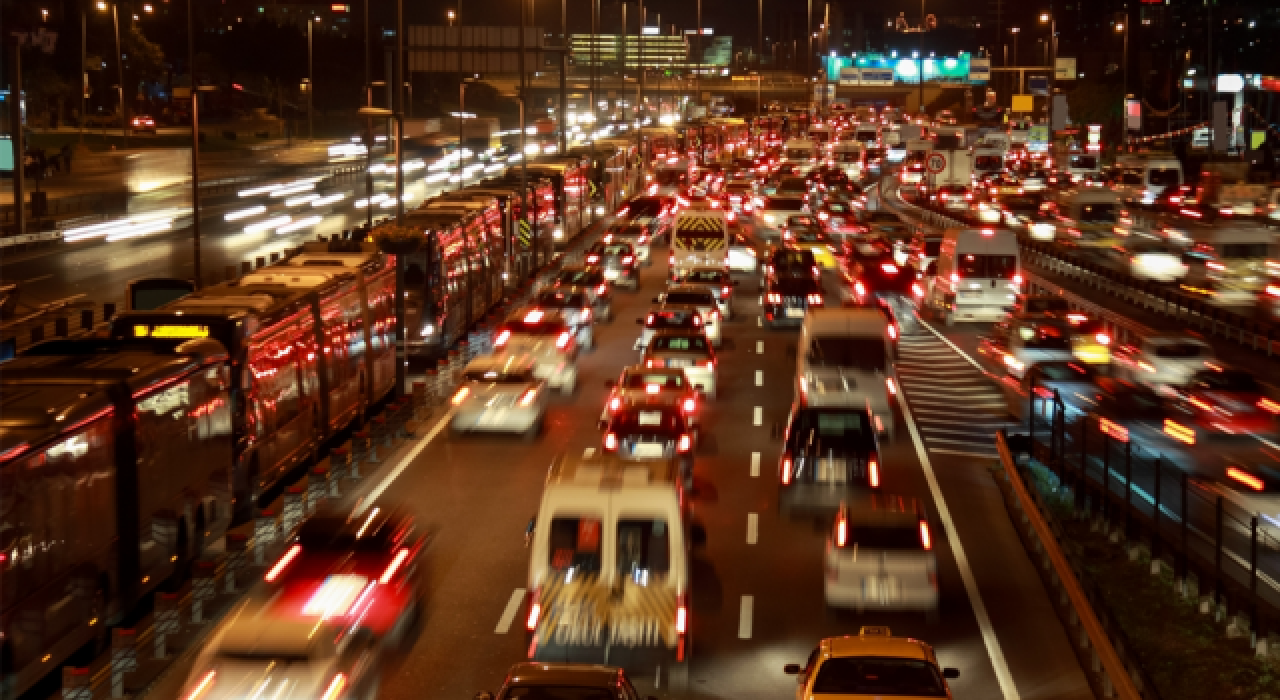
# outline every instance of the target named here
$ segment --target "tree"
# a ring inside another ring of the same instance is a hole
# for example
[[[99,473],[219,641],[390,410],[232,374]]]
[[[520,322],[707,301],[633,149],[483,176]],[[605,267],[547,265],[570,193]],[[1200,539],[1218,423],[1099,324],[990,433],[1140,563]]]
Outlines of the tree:
[[[131,24],[121,35],[121,51],[125,58],[124,69],[126,90],[124,99],[132,101],[140,83],[159,81],[165,77],[165,57],[161,47],[147,39],[136,24]]]
[[[1104,141],[1108,143],[1119,143],[1123,136],[1122,120],[1123,112],[1123,96],[1121,86],[1110,82],[1092,81],[1080,81],[1076,88],[1067,93],[1068,113],[1073,123],[1080,124],[1102,124]]]

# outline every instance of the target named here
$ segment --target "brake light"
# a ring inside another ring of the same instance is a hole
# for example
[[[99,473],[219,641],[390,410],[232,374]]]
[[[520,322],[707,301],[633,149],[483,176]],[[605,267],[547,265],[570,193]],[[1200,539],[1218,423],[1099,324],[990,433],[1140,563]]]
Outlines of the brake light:
[[[278,579],[280,575],[288,566],[300,553],[302,548],[300,544],[294,544],[267,573],[264,578],[266,582],[271,583]]]
[[[581,311],[581,318],[583,322],[587,322],[591,321],[592,315],[591,309],[588,307],[584,307]]]
[[[688,611],[685,596],[681,595],[679,599],[676,614],[676,619],[675,623],[677,633],[682,635],[686,633],[688,624]]]
[[[596,294],[602,296],[606,294],[608,290],[607,283],[601,283],[596,289]]]
[[[1262,491],[1265,484],[1261,479],[1239,468],[1233,466],[1227,468],[1226,473],[1229,478],[1250,488],[1256,491]]]
[[[570,331],[565,330],[561,333],[557,339],[556,343],[556,347],[562,350],[567,347],[572,337]]]
[[[456,392],[451,401],[453,405],[460,405],[466,398],[469,395],[470,391],[469,387],[463,387]]]
[[[702,326],[702,319],[700,315],[693,315],[693,324],[696,328]]]
[[[1214,261],[1210,261],[1205,264],[1209,269],[1217,271],[1225,271],[1225,265],[1222,263]]]
[[[600,258],[598,254],[591,254],[587,256],[586,261],[589,264],[593,264],[598,262]]]
[[[646,235],[641,235],[638,240],[637,243],[641,245],[646,244],[648,240],[648,236]]]
[[[708,369],[713,369],[715,366],[715,358],[707,360],[704,364],[704,367]]]
[[[873,453],[868,461],[868,473],[869,485],[873,488],[878,488],[880,485],[880,478],[878,460],[877,455]]]
[[[646,316],[645,325],[648,326],[653,326],[655,319],[655,315],[651,313]]]
[[[846,519],[842,516],[837,521],[835,534],[836,546],[842,548],[847,545],[848,533],[848,524]]]
[[[691,398],[686,398],[683,403],[682,408],[685,413],[693,413],[696,409],[696,403],[695,399]]]
[[[960,278],[959,274],[957,273],[952,273],[951,276],[951,281],[953,284],[959,282]]]
[[[186,697],[186,700],[196,700],[208,691],[212,686],[217,674],[216,670],[210,670],[202,677],[200,681]]]
[[[379,579],[380,585],[388,585],[391,581],[398,570],[404,563],[410,555],[409,549],[404,548],[400,548]]]
[[[895,383],[892,378],[886,378],[886,386],[889,394],[896,396],[897,394],[897,388]]]
[[[922,546],[924,550],[932,550],[932,544],[931,533],[927,521],[921,520],[919,523],[919,528]]]
[[[688,452],[691,448],[692,445],[691,438],[687,433],[680,436],[676,451],[683,453]]]
[[[519,401],[519,405],[524,406],[529,406],[537,396],[537,389],[527,389],[521,397]]]
[[[710,313],[708,314],[712,319],[717,320],[721,319],[721,315],[718,309],[712,309]]]
[[[1194,429],[1167,418],[1163,422],[1163,432],[1173,438],[1188,445],[1194,445],[1196,442],[1196,437]]]
[[[987,237],[994,236],[994,229],[985,228],[980,230],[981,235]]]
[[[856,296],[860,297],[864,297],[866,294],[866,289],[864,284],[860,281],[856,281],[854,285],[854,289]]]
[[[781,304],[781,295],[775,292],[767,293],[767,303],[772,304]]]
[[[811,294],[807,295],[807,303],[811,305],[819,306],[823,304],[823,297],[819,294]]]
[[[913,295],[917,297],[923,297],[924,292],[918,283],[913,283],[912,288]]]
[[[891,323],[887,325],[887,331],[889,336],[891,340],[896,340],[898,337],[898,332],[897,327]]]
[[[615,412],[619,409],[621,405],[621,401],[620,397],[614,397],[610,399],[608,404],[610,412]]]
[[[881,269],[885,274],[890,275],[896,275],[899,271],[898,267],[891,263],[881,263]]]
[[[726,286],[722,288],[722,296],[726,296],[730,294],[732,289],[730,286]]]
[[[1099,418],[1099,429],[1102,433],[1122,442],[1129,442],[1129,433],[1128,429],[1105,418]]]
[[[675,261],[674,253],[670,254],[669,255],[669,265],[674,265]]]
[[[1280,414],[1280,404],[1277,403],[1268,398],[1263,397],[1257,402],[1257,406],[1262,409],[1273,414]]]
[[[509,340],[511,336],[511,330],[502,330],[494,340],[494,346],[498,348],[503,347]]]
[[[629,205],[625,205],[617,212],[616,216],[623,217],[627,215],[629,211]]]
[[[1013,284],[1016,286],[1021,286],[1024,280],[1023,276],[1019,273],[1014,275],[1013,280]]]
[[[780,470],[780,476],[781,484],[786,485],[790,485],[792,478],[792,469],[793,463],[791,458],[788,456],[781,459]]]
[[[817,266],[811,267],[812,273],[815,278],[820,278],[821,274],[821,269]]]
[[[611,451],[616,450],[618,446],[618,439],[616,433],[610,432],[604,436],[604,449]]]

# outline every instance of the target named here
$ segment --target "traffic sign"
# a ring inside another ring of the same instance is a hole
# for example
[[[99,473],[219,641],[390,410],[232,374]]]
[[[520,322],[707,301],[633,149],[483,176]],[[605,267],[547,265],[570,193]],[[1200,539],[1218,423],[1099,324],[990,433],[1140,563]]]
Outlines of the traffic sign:
[[[942,172],[946,167],[947,163],[946,156],[941,153],[931,153],[926,160],[926,168],[930,173],[935,174]]]

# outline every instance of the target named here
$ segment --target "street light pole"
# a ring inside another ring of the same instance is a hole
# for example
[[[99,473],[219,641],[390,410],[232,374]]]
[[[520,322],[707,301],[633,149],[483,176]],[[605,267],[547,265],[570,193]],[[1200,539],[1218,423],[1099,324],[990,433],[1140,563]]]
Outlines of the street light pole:
[[[308,125],[308,140],[314,140],[313,125],[313,100],[314,84],[313,61],[313,45],[312,40],[314,20],[308,20],[307,25],[308,69],[307,91]]]
[[[194,0],[187,0],[188,16],[188,69],[190,74],[191,96],[192,147],[191,151],[192,199],[193,214],[192,219],[194,277],[196,287],[200,288],[203,284],[200,218],[201,213],[200,202],[199,154],[198,85],[196,78],[194,59],[195,54],[194,11]]]
[[[918,112],[922,114],[925,112],[924,97],[923,89],[925,80],[924,76],[923,67],[924,54],[923,45],[924,34],[926,29],[926,11],[925,0],[921,0],[921,20],[919,28],[919,40],[918,44],[919,48],[918,79],[919,83]]]
[[[762,69],[762,60],[764,44],[763,39],[763,0],[758,0],[757,23],[758,27],[757,38],[757,50],[756,63],[757,70]]]
[[[80,93],[79,138],[79,143],[83,144],[86,113],[86,98],[85,91],[87,80],[87,22],[85,10],[81,9],[81,58],[79,70],[80,82],[79,89]],[[15,157],[15,162],[21,161],[20,157]]]
[[[128,147],[128,135],[129,125],[124,96],[123,67],[123,56],[120,45],[118,15],[118,5],[113,3],[112,8],[118,75],[118,92],[122,122],[122,135],[125,149]]]
[[[1042,13],[1039,18],[1041,23],[1048,23],[1050,27],[1049,48],[1050,54],[1049,77],[1049,106],[1048,110],[1050,131],[1053,129],[1054,119],[1054,93],[1056,85],[1056,67],[1057,49],[1056,26],[1056,17],[1047,13]]]
[[[697,0],[695,36],[696,40],[695,59],[695,89],[696,93],[694,101],[694,105],[699,105],[701,98],[700,80],[701,76],[701,69],[703,57],[702,53],[702,0]]]

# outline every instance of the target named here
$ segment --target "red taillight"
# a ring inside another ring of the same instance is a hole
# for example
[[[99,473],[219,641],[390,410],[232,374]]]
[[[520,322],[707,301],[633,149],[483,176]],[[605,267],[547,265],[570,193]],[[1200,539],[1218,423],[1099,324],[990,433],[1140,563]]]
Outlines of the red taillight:
[[[645,323],[646,326],[653,326],[655,319],[655,315],[651,313],[646,316]]]
[[[1095,334],[1095,339],[1099,344],[1104,345],[1110,345],[1111,339],[1109,335],[1100,331],[1099,333]]]
[[[1233,466],[1227,468],[1226,474],[1229,478],[1250,488],[1256,491],[1262,491],[1265,485],[1262,479],[1239,468]]]
[[[1262,409],[1273,414],[1280,414],[1280,404],[1268,398],[1263,397],[1257,402],[1257,406]]]
[[[184,700],[197,700],[207,692],[213,685],[217,674],[216,670],[210,670],[202,677],[200,681],[191,691]]]
[[[568,345],[572,337],[571,332],[566,330],[561,333],[557,339],[556,346],[559,349],[565,349]]]
[[[533,402],[537,394],[537,389],[527,389],[521,397],[519,401],[519,406],[529,406]]]
[[[1012,281],[1015,286],[1021,286],[1024,280],[1023,276],[1019,273],[1020,274],[1015,274]]]
[[[854,291],[856,296],[860,298],[866,296],[866,288],[864,284],[860,281],[856,281],[854,285]]]
[[[675,262],[675,258],[673,253],[669,255],[669,264],[673,266]]]
[[[608,403],[609,410],[612,412],[616,412],[621,406],[621,401],[620,397],[612,397]]]
[[[877,455],[872,454],[868,461],[868,473],[869,485],[873,488],[878,488],[880,485],[880,478],[878,460]]]
[[[701,315],[693,315],[693,324],[695,327],[699,327],[703,325]]]
[[[608,289],[607,283],[601,283],[596,290],[597,295],[603,296],[607,293]]]
[[[611,451],[616,450],[618,446],[618,439],[616,433],[610,432],[604,436],[604,449]]]
[[[722,296],[727,296],[731,293],[732,289],[732,287],[728,286],[726,286],[722,288]]]
[[[898,267],[891,263],[881,263],[881,270],[887,275],[896,275],[899,271]]]
[[[716,362],[714,358],[708,360],[704,362],[704,367],[708,369],[713,369]]]
[[[1128,442],[1129,438],[1129,432],[1127,428],[1117,424],[1105,418],[1099,418],[1099,429],[1102,433],[1122,442]]]
[[[780,465],[780,480],[783,485],[789,485],[792,480],[792,470],[793,464],[792,460],[789,456],[782,459]]]
[[[269,583],[274,582],[288,566],[300,553],[302,548],[300,544],[294,544],[267,573],[264,577],[264,580]]]
[[[470,392],[469,387],[461,387],[452,398],[451,401],[454,406],[459,405],[466,399]]]
[[[682,434],[679,439],[677,447],[678,452],[683,453],[687,452],[691,449],[692,445],[691,437],[687,434]]]
[[[1275,297],[1280,298],[1280,285],[1270,285],[1266,287],[1266,293],[1271,296]]]
[[[781,304],[781,295],[777,293],[768,293],[766,299],[767,297],[767,303],[772,304]]]
[[[1163,422],[1163,432],[1173,438],[1188,445],[1194,445],[1196,442],[1196,437],[1194,429],[1167,418]]]
[[[657,384],[647,384],[645,388],[647,394],[655,395],[661,392],[661,387]]]
[[[688,622],[688,610],[685,596],[681,595],[678,601],[675,624],[677,633],[682,635],[687,632]]]
[[[896,396],[897,394],[897,388],[895,383],[892,378],[886,378],[886,387],[889,394]]]
[[[924,550],[932,550],[932,542],[930,529],[927,522],[922,519],[919,523],[919,528],[922,546]]]
[[[622,258],[622,264],[628,266],[633,265],[634,261],[634,255],[627,255]]]
[[[535,601],[531,603],[526,623],[526,629],[529,631],[536,631],[541,613],[541,604],[535,600]]]
[[[811,267],[812,273],[815,278],[821,278],[821,269],[817,266]]]
[[[683,403],[682,408],[685,413],[693,413],[696,409],[696,402],[694,398],[686,398]]]
[[[528,312],[524,318],[524,323],[534,324],[539,323],[546,314],[540,309],[535,309]]]
[[[380,585],[389,585],[395,574],[408,558],[410,554],[408,549],[402,548],[397,551],[395,556],[384,571],[379,580]]]
[[[510,330],[502,330],[494,340],[494,346],[499,348],[505,345],[509,340],[512,334]]]
[[[592,317],[592,313],[590,307],[584,307],[581,311],[581,318],[583,322],[589,322]]]

